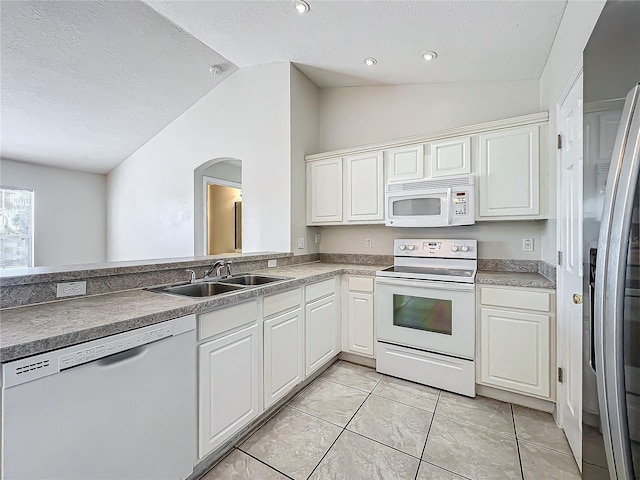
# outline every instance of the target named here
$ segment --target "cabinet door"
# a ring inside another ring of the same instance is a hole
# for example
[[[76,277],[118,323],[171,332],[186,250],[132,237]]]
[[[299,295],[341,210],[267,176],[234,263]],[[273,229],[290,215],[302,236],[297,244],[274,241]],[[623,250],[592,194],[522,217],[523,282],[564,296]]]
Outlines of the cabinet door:
[[[261,350],[261,337],[258,325],[254,324],[236,332],[199,346],[198,350],[199,362],[199,456],[202,458],[219,446],[255,418],[262,412],[261,391],[262,379]]]
[[[550,319],[549,315],[486,308],[481,306],[480,343],[480,381],[485,384],[502,388],[521,393],[532,394],[544,397],[550,397]]]
[[[285,395],[299,383],[303,380],[304,373],[303,358],[303,323],[302,309],[298,308],[293,311],[265,321],[264,326],[264,403],[266,409]]]
[[[342,158],[308,162],[307,165],[307,219],[309,224],[320,224],[341,222],[343,218],[343,191],[342,168]]]
[[[428,176],[431,178],[436,177],[471,173],[471,136],[464,136],[431,142],[429,146],[430,151]]]
[[[373,356],[375,340],[374,333],[374,298],[372,293],[348,292],[348,327],[349,351],[356,353]]]
[[[372,221],[384,222],[384,190],[383,167],[383,157],[382,152],[374,152],[369,154],[349,156],[343,158],[345,169],[345,193],[346,221],[351,222],[362,222],[373,223]]]
[[[425,175],[424,168],[424,146],[421,144],[403,147],[399,147],[387,150],[385,152],[387,164],[387,183],[393,183],[424,179]]]
[[[539,126],[511,128],[479,135],[480,147],[479,209],[479,217],[530,216],[540,215],[540,185]]]
[[[305,374],[307,376],[320,367],[326,362],[339,353],[339,331],[338,333],[339,318],[335,294],[327,297],[306,305],[305,312]]]

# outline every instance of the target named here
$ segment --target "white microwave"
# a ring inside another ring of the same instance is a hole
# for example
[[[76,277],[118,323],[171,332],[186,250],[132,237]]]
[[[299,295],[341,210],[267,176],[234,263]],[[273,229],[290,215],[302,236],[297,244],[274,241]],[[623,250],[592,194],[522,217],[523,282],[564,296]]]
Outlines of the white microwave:
[[[466,175],[433,180],[417,181],[387,185],[385,192],[386,210],[385,225],[396,227],[437,227],[467,225],[475,224],[475,202],[474,175]]]

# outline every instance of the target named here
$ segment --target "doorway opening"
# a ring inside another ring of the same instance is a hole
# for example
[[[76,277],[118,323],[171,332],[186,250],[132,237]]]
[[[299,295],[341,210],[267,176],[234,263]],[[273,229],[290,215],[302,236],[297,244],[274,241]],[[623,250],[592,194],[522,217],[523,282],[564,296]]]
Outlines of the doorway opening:
[[[225,253],[240,253],[242,249],[242,190],[240,184],[234,184],[210,177],[204,177],[205,187],[206,237],[206,254],[211,255]]]

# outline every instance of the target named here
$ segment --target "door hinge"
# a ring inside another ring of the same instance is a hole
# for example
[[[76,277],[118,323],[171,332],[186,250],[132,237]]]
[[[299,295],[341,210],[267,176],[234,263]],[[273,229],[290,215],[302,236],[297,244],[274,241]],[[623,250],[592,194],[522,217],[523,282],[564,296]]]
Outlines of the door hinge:
[[[562,265],[562,253],[561,251],[557,251],[557,265],[560,266]]]
[[[563,369],[560,367],[558,367],[558,381],[559,383],[563,383],[564,382],[563,373]]]
[[[557,136],[557,149],[561,149],[562,147],[562,136],[563,135],[559,134]]]

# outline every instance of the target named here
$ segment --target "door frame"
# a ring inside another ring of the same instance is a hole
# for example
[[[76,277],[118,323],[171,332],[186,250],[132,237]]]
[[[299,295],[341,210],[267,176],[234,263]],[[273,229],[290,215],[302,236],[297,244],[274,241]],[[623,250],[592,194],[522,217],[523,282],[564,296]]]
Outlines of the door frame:
[[[566,348],[568,344],[562,332],[568,329],[561,328],[566,320],[563,315],[564,309],[560,308],[564,299],[568,299],[571,292],[563,291],[564,284],[560,280],[560,271],[563,265],[558,265],[556,260],[557,271],[556,310],[557,314],[556,321],[556,336],[557,340],[556,351],[557,367],[563,368],[566,372],[566,366],[561,363],[566,355]],[[583,61],[581,56],[568,79],[566,84],[556,103],[555,112],[556,126],[555,130],[556,138],[560,133],[560,119],[563,105],[578,80],[583,73]],[[556,152],[556,217],[557,221],[556,248],[559,253],[563,244],[565,232],[560,222],[562,205],[557,201],[562,179],[562,149],[558,148]],[[565,423],[561,406],[566,400],[566,387],[556,378],[556,422],[564,431]],[[582,469],[582,460],[575,458],[580,470]],[[582,218],[579,218],[577,223],[582,230]],[[581,265],[584,259],[583,251],[580,259]],[[582,345],[583,340],[582,335],[579,340]],[[582,354],[579,363],[582,365]],[[584,268],[581,275],[585,276]],[[582,244],[582,234],[579,240]],[[581,315],[581,326],[583,320]],[[581,197],[580,202],[584,202]],[[582,250],[583,245],[579,245]]]
[[[202,196],[202,209],[203,215],[202,219],[203,231],[203,255],[208,255],[208,227],[207,216],[208,212],[207,207],[207,186],[211,184],[235,188],[242,189],[242,184],[240,183],[213,177],[203,175],[202,179],[203,183]]]

